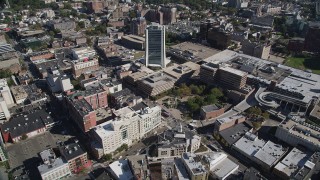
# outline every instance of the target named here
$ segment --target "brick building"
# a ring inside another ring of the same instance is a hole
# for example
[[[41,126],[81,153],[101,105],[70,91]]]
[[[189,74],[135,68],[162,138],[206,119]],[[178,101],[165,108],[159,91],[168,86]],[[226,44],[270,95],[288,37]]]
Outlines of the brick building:
[[[88,160],[87,154],[79,144],[77,139],[73,141],[65,142],[64,143],[60,145],[59,150],[60,152],[62,157],[68,162],[70,171],[73,173],[80,173],[83,169],[88,168],[90,168],[92,164],[90,160]]]
[[[215,104],[211,105],[203,106],[200,111],[200,114],[201,118],[205,120],[218,117],[219,116],[224,113],[224,108],[218,105],[213,105]]]

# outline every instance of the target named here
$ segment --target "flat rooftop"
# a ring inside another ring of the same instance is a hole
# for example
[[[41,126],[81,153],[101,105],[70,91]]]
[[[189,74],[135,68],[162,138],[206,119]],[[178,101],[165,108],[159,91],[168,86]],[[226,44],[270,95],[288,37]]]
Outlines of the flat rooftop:
[[[122,39],[125,39],[133,42],[140,43],[145,43],[145,38],[139,36],[133,35],[125,35],[127,36],[122,36]]]
[[[150,75],[142,80],[144,84],[146,84],[150,86],[151,87],[155,87],[164,85],[170,83],[174,84],[176,80],[171,77],[161,72],[157,72],[155,73],[151,75]]]
[[[240,151],[248,156],[253,157],[254,157],[264,163],[271,167],[274,163],[275,163],[286,153],[286,149],[285,149],[280,145],[274,143],[270,141],[265,141],[261,139],[260,139],[255,135],[251,133],[247,132],[246,134],[235,143],[232,145]]]
[[[238,71],[246,71],[247,68],[239,68],[244,66],[252,66],[256,69],[254,73],[248,75],[249,78],[256,79],[269,85],[272,80],[278,82],[277,86],[278,88],[299,94],[302,96],[301,100],[306,103],[310,102],[314,98],[320,98],[320,91],[316,89],[320,89],[320,75],[297,69],[265,60],[247,55],[239,53],[229,50],[225,50],[205,60],[207,62],[214,62],[225,63],[230,65],[235,68],[239,67]],[[269,72],[267,71],[274,68],[274,72]]]
[[[111,170],[116,177],[117,179],[122,180],[127,180],[134,179],[134,177],[129,166],[128,161],[129,160],[119,160],[110,164],[109,166]]]
[[[204,60],[220,52],[219,50],[206,46],[189,42],[184,42],[170,47],[168,50],[171,54],[182,57],[191,61],[195,62]]]
[[[186,62],[186,63],[178,65],[179,64],[175,64],[172,66],[168,67],[164,69],[164,73],[165,73],[176,79],[178,79],[185,74],[193,72],[200,69],[200,65],[197,64],[192,62]]]
[[[286,174],[289,177],[291,177],[291,175],[295,174],[297,170],[298,169],[302,168],[308,162],[311,157],[313,153],[309,151],[302,151],[296,148],[293,148],[287,156],[285,156],[285,158],[275,166],[275,170],[279,171]],[[295,168],[292,168],[293,167]]]
[[[296,120],[291,119],[283,121],[282,122],[280,125],[279,123],[279,127],[284,129],[290,133],[296,136],[307,140],[311,143],[319,147],[320,146],[319,141],[320,143],[320,128],[307,123]]]
[[[220,136],[221,136],[226,140],[229,145],[233,144],[241,138],[244,134],[252,129],[248,124],[244,122],[245,123],[241,123],[234,126],[226,129],[219,132]]]

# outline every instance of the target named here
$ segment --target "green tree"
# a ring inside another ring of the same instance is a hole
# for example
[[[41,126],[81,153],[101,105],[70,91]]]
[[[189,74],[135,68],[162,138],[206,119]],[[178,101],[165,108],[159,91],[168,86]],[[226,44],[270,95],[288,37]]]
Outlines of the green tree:
[[[213,104],[217,103],[217,99],[215,95],[211,94],[212,95],[209,95],[205,98],[206,104]]]
[[[218,88],[213,88],[213,90],[212,88],[210,92],[212,93],[210,94],[214,94],[212,95],[216,96],[217,99],[218,97],[218,99],[224,96],[223,92]]]
[[[270,114],[267,112],[265,112],[260,115],[265,119],[269,119],[270,118]]]
[[[112,154],[105,154],[100,158],[104,161],[108,161],[112,159]]]

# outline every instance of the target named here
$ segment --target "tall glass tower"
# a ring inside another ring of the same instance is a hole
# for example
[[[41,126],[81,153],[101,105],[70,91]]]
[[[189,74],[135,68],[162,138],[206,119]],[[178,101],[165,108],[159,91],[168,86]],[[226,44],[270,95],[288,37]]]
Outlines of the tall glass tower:
[[[145,34],[146,36],[145,41],[146,39],[145,58],[145,65],[147,66],[160,67],[165,68],[166,64],[165,40],[165,27],[156,23],[153,23],[146,28],[146,32]]]

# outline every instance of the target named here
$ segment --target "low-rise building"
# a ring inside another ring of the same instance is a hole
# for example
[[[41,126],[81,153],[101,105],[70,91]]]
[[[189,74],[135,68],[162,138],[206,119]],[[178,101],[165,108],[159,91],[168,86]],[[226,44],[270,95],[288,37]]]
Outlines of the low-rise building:
[[[181,158],[184,165],[187,170],[190,180],[207,180],[209,176],[209,172],[197,157],[195,154],[187,152],[182,154]]]
[[[10,89],[7,83],[7,80],[5,79],[0,79],[0,90],[1,96],[4,100],[7,106],[10,107],[13,105],[14,105],[14,100],[11,93]]]
[[[246,134],[235,143],[233,144],[232,148],[236,151],[240,153],[244,157],[258,164],[261,168],[265,170],[269,170],[274,167],[283,156],[284,156],[288,149],[283,147],[279,144],[276,144],[270,141],[265,141],[261,139],[260,139],[255,135],[249,132],[246,133]]]
[[[303,151],[299,149],[295,148],[293,148],[289,153],[288,155],[284,157],[284,159],[275,166],[273,172],[277,176],[282,179],[309,179],[312,174],[317,163],[318,163],[319,157],[317,153],[313,153],[310,151]]]
[[[117,109],[120,108],[128,106],[131,107],[136,105],[137,104],[142,102],[143,100],[141,96],[137,96],[133,93],[127,88],[124,89],[119,91],[112,94],[109,94],[110,100],[110,106]]]
[[[39,109],[41,110],[37,110],[34,112],[30,112],[19,114],[15,116],[9,121],[8,121],[1,125],[1,131],[3,138],[4,142],[17,142],[26,138],[35,136],[39,134],[43,133],[48,129],[49,129],[55,125],[55,123],[50,114],[43,109]]]
[[[224,113],[224,108],[219,105],[218,105],[212,104],[214,105],[209,105],[201,107],[200,111],[200,115],[202,119],[207,120],[213,118],[215,118],[219,116]]]
[[[41,51],[39,52],[35,52],[28,54],[30,60],[33,61],[41,60],[46,59],[53,59],[55,56],[55,54],[49,51]]]
[[[5,69],[11,67],[12,65],[19,64],[19,57],[15,50],[13,48],[10,44],[7,44],[3,43],[5,44],[0,44],[0,69]]]
[[[24,86],[13,86],[12,88],[11,86],[11,91],[17,105],[18,104],[25,103],[23,102],[27,99],[28,95],[24,88],[22,87]]]
[[[196,72],[196,71],[198,72],[201,66],[193,62],[186,62],[186,63],[178,65],[179,64],[175,64],[172,66],[168,67],[163,70],[163,72],[176,80],[176,84],[186,83]]]
[[[69,76],[68,78],[66,74],[61,74],[59,70],[51,68],[51,69],[48,70],[48,77],[46,78],[48,86],[51,91],[51,92],[55,93],[60,92],[65,92],[69,91],[74,88],[71,82]]]
[[[288,119],[290,120],[285,120],[280,123],[277,128],[275,136],[279,139],[295,147],[299,145],[303,146],[313,151],[318,151],[320,150],[320,146],[319,142],[320,138],[320,128],[317,127],[308,123],[293,119]]]
[[[159,158],[178,157],[182,155],[183,153],[188,152],[192,152],[192,153],[199,149],[201,142],[201,137],[191,134],[188,132],[182,132],[182,128],[179,130],[168,130],[158,135],[158,141],[157,146],[158,156]]]
[[[145,38],[139,36],[133,35],[125,35],[127,36],[122,36],[121,40],[122,44],[128,48],[132,49],[143,50],[145,49]]]
[[[149,166],[148,160],[146,155],[134,155],[132,156],[127,156],[127,157],[129,164],[130,167],[136,179],[146,179],[150,177],[150,171],[148,166]]]
[[[74,77],[78,78],[81,75],[85,73],[86,73],[98,70],[99,66],[98,59],[94,58],[93,59],[77,60],[75,60],[71,61],[71,67]]]
[[[173,88],[176,81],[171,77],[162,72],[157,72],[155,73],[150,75],[142,79],[137,81],[137,85],[139,90],[145,94],[145,95],[154,97],[155,96],[162,93],[167,91]]]
[[[241,115],[237,115],[233,116],[219,119],[218,118],[215,122],[215,131],[219,131],[219,132],[226,129],[231,127],[237,124],[243,123],[246,119],[245,116]]]
[[[92,87],[87,89],[83,91],[76,91],[71,93],[68,97],[72,99],[82,98],[86,100],[94,110],[101,108],[105,108],[108,106],[107,95],[108,92],[104,89],[98,86],[96,87]]]
[[[40,151],[40,156],[42,160],[43,164],[42,164],[38,166],[38,170],[41,176],[42,180],[56,180],[67,177],[71,175],[71,171],[70,171],[68,163],[63,159],[60,157],[56,157],[56,155],[53,151],[52,149],[48,149],[41,152]]]
[[[135,177],[132,173],[130,168],[129,163],[127,159],[122,159],[117,161],[116,161],[112,163],[109,165],[110,171],[113,176],[114,177],[119,180],[131,180],[135,179]]]
[[[70,171],[73,173],[79,173],[86,168],[90,168],[92,164],[92,163],[88,158],[87,152],[82,148],[78,142],[78,140],[73,140],[75,141],[68,140],[70,141],[65,142],[61,145],[59,146],[59,150],[61,155],[67,162],[69,166]]]

